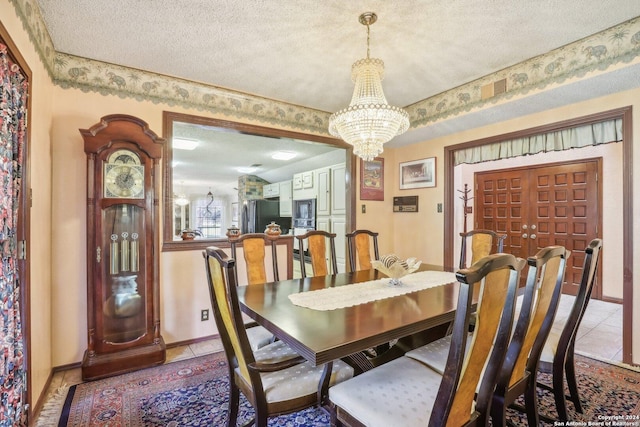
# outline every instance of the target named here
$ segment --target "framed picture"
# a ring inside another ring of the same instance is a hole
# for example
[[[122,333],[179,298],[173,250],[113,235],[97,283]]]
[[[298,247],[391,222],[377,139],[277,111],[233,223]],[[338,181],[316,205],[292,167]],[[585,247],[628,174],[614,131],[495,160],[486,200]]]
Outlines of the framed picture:
[[[400,177],[400,189],[410,189],[436,186],[436,158],[434,157],[424,159],[401,163],[399,169]]]
[[[360,171],[360,200],[365,200],[384,201],[384,158],[375,158],[371,161],[367,161],[361,160]]]

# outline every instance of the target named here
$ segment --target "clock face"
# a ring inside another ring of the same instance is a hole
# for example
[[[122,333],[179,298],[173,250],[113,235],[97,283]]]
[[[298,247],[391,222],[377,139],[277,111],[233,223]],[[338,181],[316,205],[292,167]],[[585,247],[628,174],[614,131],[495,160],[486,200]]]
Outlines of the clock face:
[[[137,154],[129,150],[125,149],[121,149],[115,151],[108,156],[107,162],[111,164],[137,165],[140,165],[141,163],[140,159]]]
[[[111,198],[117,198],[140,199],[144,198],[144,166],[132,164],[112,164],[108,163],[105,165],[104,182],[104,197]]]

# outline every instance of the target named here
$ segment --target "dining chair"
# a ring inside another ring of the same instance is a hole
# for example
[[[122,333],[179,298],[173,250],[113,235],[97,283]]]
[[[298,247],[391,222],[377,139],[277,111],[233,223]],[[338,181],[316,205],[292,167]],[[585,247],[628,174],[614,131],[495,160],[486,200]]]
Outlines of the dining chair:
[[[520,272],[526,262],[509,254],[493,254],[482,259],[468,269],[459,270],[456,274],[459,285],[457,301],[453,323],[452,339],[444,374],[435,371],[419,360],[406,355],[372,369],[330,388],[329,395],[331,406],[332,425],[383,427],[395,425],[410,426],[442,426],[485,425],[491,397],[499,368],[504,359],[513,322],[515,297]],[[478,320],[473,339],[467,340],[470,314],[473,307],[474,298],[478,298],[477,309]]]
[[[507,425],[507,410],[520,396],[524,395],[524,408],[529,426],[539,426],[538,408],[536,389],[536,376],[541,352],[553,324],[561,294],[566,268],[566,262],[571,252],[560,246],[549,246],[538,251],[536,255],[528,258],[528,273],[517,320],[504,361],[499,371],[497,385],[492,399],[491,410],[492,425],[498,427]]]
[[[228,239],[231,250],[231,258],[237,261],[237,247],[241,243],[243,251],[243,257],[246,263],[247,285],[263,284],[272,281],[279,281],[279,276],[277,258],[277,250],[276,239],[264,233],[250,233],[237,236],[233,236]],[[244,315],[244,323],[252,350],[256,350],[275,341],[274,335],[251,319]],[[267,275],[267,271],[265,262],[267,249],[271,251],[272,265],[272,280],[268,280]],[[234,267],[235,283],[239,283],[237,271]]]
[[[327,232],[322,230],[310,230],[304,234],[295,236],[298,240],[300,259],[301,275],[303,278],[307,277],[304,255],[304,248],[308,246],[308,251],[311,261],[314,276],[323,276],[331,274],[338,274],[335,245],[335,240],[336,234]],[[327,261],[331,264],[329,268]]]
[[[568,317],[556,319],[542,351],[539,368],[540,372],[552,373],[552,386],[538,381],[538,386],[553,392],[558,419],[565,423],[568,419],[566,400],[572,401],[576,412],[583,413],[575,373],[574,350],[577,332],[589,302],[595,281],[599,261],[599,257],[602,247],[602,239],[597,238],[592,240],[586,248],[581,281],[572,307]],[[569,393],[565,396],[565,389],[564,385],[565,377]],[[540,416],[545,420],[549,418]]]
[[[471,266],[480,259],[490,254],[503,252],[504,242],[507,236],[499,234],[491,230],[479,229],[466,232],[460,234],[462,239],[461,244],[461,248],[459,268],[463,269],[467,267],[466,258],[467,260],[467,254],[468,240],[471,240]]]
[[[360,230],[356,230],[351,233],[346,234],[347,242],[347,246],[349,254],[349,261],[350,271],[363,270],[371,269],[372,267],[371,260],[377,260],[380,258],[378,246],[378,233],[368,230],[362,229]],[[371,243],[373,246],[373,254],[371,250]]]
[[[325,377],[323,365],[315,367],[281,341],[274,342],[256,351],[251,350],[243,323],[238,299],[234,259],[230,258],[218,247],[207,247],[204,253],[208,285],[214,316],[227,359],[230,386],[228,426],[236,426],[241,392],[255,409],[255,427],[265,427],[269,417],[295,412],[311,407],[320,405],[321,396],[325,396],[327,387],[352,377],[354,369],[342,361],[333,361],[330,377]]]
[[[228,238],[231,250],[231,256],[234,260],[238,260],[237,253],[237,246],[241,243],[243,250],[243,257],[246,263],[247,285],[261,284],[279,280],[279,274],[277,258],[277,237],[273,237],[263,233],[249,233]],[[271,268],[271,281],[267,276],[267,270],[265,262],[267,249],[271,254],[272,263]],[[235,281],[239,283],[237,276]]]

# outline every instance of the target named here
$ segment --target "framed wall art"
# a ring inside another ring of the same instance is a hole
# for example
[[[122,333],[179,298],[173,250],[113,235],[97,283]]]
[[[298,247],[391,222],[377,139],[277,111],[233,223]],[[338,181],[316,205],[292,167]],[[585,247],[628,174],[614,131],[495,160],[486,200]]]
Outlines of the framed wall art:
[[[384,201],[384,159],[376,157],[371,161],[361,160],[360,171],[360,200],[365,200]]]
[[[399,174],[400,189],[411,189],[436,186],[436,158],[434,157],[424,159],[400,163]]]

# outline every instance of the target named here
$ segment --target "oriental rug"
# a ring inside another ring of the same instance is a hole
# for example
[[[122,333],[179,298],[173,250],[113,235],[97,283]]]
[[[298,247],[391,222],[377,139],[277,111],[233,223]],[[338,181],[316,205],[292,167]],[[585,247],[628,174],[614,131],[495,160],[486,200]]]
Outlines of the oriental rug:
[[[101,426],[170,426],[226,426],[228,410],[227,396],[229,390],[226,361],[222,352],[187,360],[179,361],[103,380],[79,384],[70,388],[58,423],[52,425],[62,427]],[[576,368],[585,414],[577,414],[569,402],[570,425],[605,425],[606,417],[622,417],[626,424],[611,424],[640,427],[640,372],[605,363],[581,356],[577,356]],[[270,419],[269,426],[329,426],[329,416],[321,409],[310,409],[296,413]],[[540,391],[540,412],[555,415],[553,399],[549,393]],[[253,418],[253,408],[242,398],[238,426]],[[526,418],[515,412],[509,412],[509,417],[517,425],[526,425]],[[541,373],[541,380],[548,381],[549,377]]]

